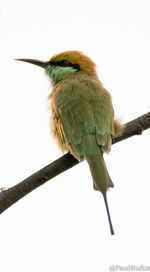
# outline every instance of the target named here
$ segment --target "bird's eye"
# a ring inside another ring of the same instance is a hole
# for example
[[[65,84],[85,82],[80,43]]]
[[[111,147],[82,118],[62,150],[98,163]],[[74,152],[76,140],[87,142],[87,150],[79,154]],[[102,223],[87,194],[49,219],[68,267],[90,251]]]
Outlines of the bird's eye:
[[[65,60],[64,59],[61,63],[62,66],[65,67],[69,66],[69,61]]]

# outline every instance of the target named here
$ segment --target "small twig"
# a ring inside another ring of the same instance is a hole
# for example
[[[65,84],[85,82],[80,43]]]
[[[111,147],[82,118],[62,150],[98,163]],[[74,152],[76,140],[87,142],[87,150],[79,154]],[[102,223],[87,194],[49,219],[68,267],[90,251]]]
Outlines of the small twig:
[[[0,193],[0,213],[4,212],[5,210],[15,203],[20,199],[29,193],[49,180],[76,165],[79,163],[72,155],[68,153],[63,156],[57,160],[35,173],[21,182],[14,186],[5,190],[1,190]],[[119,136],[113,139],[113,144],[128,138],[135,135],[141,135],[143,131],[149,128],[150,128],[150,112],[147,113],[134,120],[129,122],[124,125],[124,130],[121,136]]]

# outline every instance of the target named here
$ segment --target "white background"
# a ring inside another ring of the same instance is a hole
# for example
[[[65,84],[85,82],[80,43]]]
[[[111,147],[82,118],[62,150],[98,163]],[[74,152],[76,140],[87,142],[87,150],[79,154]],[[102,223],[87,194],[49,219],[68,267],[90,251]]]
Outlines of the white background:
[[[49,130],[49,113],[47,97],[50,91],[50,85],[41,68],[24,63],[14,61],[13,58],[34,58],[47,61],[53,54],[68,50],[81,50],[96,62],[100,79],[104,85],[111,93],[116,116],[124,123],[133,119],[149,111],[150,97],[150,1],[141,0],[86,1],[30,1],[4,0],[0,7],[0,143],[0,187],[11,187],[38,170],[61,156],[60,152],[51,137]],[[0,216],[0,271],[4,272],[37,271],[51,272],[109,271],[109,265],[150,265],[149,256],[150,232],[150,178],[149,165],[150,143],[150,133],[147,129],[142,136],[136,136],[112,146],[111,154],[104,156],[115,187],[108,192],[108,198],[111,215],[116,235],[111,237],[109,230],[108,222],[102,196],[99,192],[95,192],[92,187],[92,179],[86,162],[82,163],[43,185],[19,201]]]

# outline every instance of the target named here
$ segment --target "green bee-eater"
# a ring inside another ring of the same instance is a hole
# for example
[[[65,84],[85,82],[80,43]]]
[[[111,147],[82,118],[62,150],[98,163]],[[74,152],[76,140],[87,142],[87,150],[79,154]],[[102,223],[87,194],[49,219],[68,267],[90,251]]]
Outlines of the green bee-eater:
[[[50,79],[52,84],[52,91],[48,98],[51,100],[51,108],[52,112],[51,121],[51,128],[52,132],[63,152],[69,150],[74,157],[80,161],[86,159],[89,165],[93,179],[93,185],[95,190],[99,190],[103,195],[107,211],[110,226],[111,234],[114,234],[109,212],[106,195],[107,189],[114,186],[108,173],[103,157],[103,152],[109,152],[111,147],[112,137],[121,131],[121,125],[114,120],[114,113],[110,94],[103,86],[96,73],[96,67],[94,63],[91,59],[80,52],[76,51],[67,51],[54,56],[47,62],[40,61],[32,59],[17,59],[19,60],[31,63],[43,67],[46,73]]]

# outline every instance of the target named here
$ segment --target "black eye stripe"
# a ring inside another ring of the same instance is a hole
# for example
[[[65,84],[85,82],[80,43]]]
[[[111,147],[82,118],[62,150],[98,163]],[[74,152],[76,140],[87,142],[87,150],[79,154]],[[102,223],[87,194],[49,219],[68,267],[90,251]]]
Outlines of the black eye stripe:
[[[80,70],[80,66],[78,64],[74,64],[68,61],[67,62],[66,64],[64,61],[65,60],[61,61],[57,61],[57,62],[52,61],[51,64],[55,66],[68,67],[72,67],[78,70]]]

